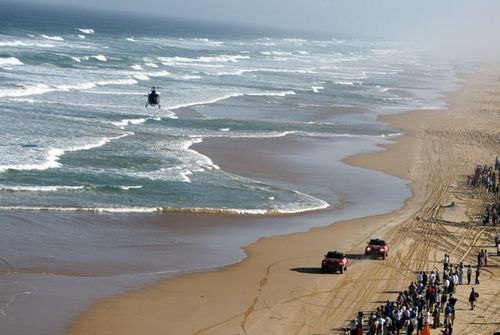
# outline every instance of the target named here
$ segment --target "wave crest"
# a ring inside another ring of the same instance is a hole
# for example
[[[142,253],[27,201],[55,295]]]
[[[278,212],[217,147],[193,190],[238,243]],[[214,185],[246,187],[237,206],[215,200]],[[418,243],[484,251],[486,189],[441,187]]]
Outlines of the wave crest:
[[[43,34],[40,36],[43,37],[45,39],[55,41],[65,41],[63,40],[65,39],[60,36],[51,36]]]
[[[0,67],[11,66],[20,65],[24,65],[18,58],[14,57],[8,57],[4,58],[0,57]]]

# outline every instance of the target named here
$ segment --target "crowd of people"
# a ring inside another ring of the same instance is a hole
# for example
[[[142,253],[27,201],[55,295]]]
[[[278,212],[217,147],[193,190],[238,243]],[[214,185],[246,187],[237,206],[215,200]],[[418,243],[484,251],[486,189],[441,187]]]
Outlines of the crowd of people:
[[[500,167],[500,163],[497,158],[494,166],[482,165],[477,165],[474,174],[469,176],[468,177],[469,184],[475,187],[486,187],[490,192],[499,193],[498,185],[496,181],[497,171]]]
[[[355,335],[367,334],[372,335],[387,335],[398,334],[409,335],[430,334],[430,327],[435,329],[443,327],[442,335],[452,335],[455,316],[455,308],[457,300],[455,294],[458,285],[471,285],[473,271],[475,276],[474,285],[479,285],[480,268],[487,265],[482,256],[474,271],[471,265],[466,266],[462,263],[451,265],[449,255],[445,254],[443,261],[443,272],[436,269],[428,273],[423,270],[416,275],[416,280],[410,283],[407,289],[399,293],[395,301],[388,301],[366,317],[362,311],[358,312],[357,319],[353,319],[349,325],[350,334]],[[479,294],[472,288],[468,299],[472,310],[475,306]]]
[[[442,328],[442,335],[452,335],[457,299],[455,294],[458,285],[471,285],[474,275],[474,285],[480,285],[480,276],[482,268],[488,266],[488,249],[481,249],[477,255],[477,265],[465,265],[461,262],[457,264],[451,264],[449,255],[445,254],[443,260],[443,272],[435,269],[429,273],[423,271],[417,273],[416,280],[410,283],[407,289],[399,293],[395,301],[388,301],[366,316],[362,311],[358,312],[357,317],[350,322],[348,329],[351,335],[393,335],[397,334],[410,335],[430,335],[430,329]],[[500,161],[497,156],[494,166],[480,165],[476,167],[474,175],[468,177],[469,184],[475,187],[485,187],[491,192],[498,196],[499,188],[497,181],[497,170],[500,174]],[[500,223],[500,200],[495,204],[487,206],[482,216],[482,224],[495,226]],[[475,307],[480,294],[472,287],[468,299],[472,311]],[[500,232],[497,231],[495,237],[496,256],[500,256]]]
[[[494,166],[482,165],[477,165],[473,175],[468,175],[468,181],[471,186],[476,187],[481,187],[485,188],[490,192],[494,194],[496,200],[494,204],[487,205],[482,216],[482,224],[485,226],[490,225],[496,226],[500,224],[500,216],[499,185],[497,181],[497,176],[500,171],[500,161],[498,157],[496,157]]]

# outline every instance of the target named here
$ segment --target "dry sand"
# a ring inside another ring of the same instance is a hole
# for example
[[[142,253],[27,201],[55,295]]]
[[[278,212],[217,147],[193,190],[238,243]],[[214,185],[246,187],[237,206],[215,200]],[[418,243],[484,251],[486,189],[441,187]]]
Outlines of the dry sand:
[[[461,91],[448,95],[449,110],[418,111],[384,118],[392,126],[403,130],[407,135],[386,146],[388,150],[380,153],[360,155],[347,159],[347,163],[382,171],[412,180],[413,195],[402,209],[390,214],[338,223],[306,232],[262,239],[245,248],[248,257],[242,262],[209,273],[196,273],[158,283],[143,289],[100,301],[79,317],[69,329],[70,334],[323,334],[336,334],[359,310],[370,311],[387,299],[392,299],[414,279],[419,270],[441,269],[444,252],[450,253],[452,263],[474,264],[477,250],[487,248],[493,254],[493,228],[482,228],[476,222],[486,195],[465,185],[463,176],[472,172],[476,163],[491,163],[500,149],[500,68],[491,68],[486,72],[470,75]],[[458,307],[454,334],[490,334],[500,330],[500,296],[499,273],[500,257],[491,256],[488,267],[483,271],[480,285],[475,288],[481,295],[475,311],[468,310],[467,298],[471,287],[462,285],[457,289]],[[320,274],[318,269],[324,251],[338,248],[350,254],[349,270],[344,274]],[[362,252],[367,240],[373,236],[385,238],[392,246],[386,261],[363,258]],[[440,205],[455,201],[456,206],[446,209]]]

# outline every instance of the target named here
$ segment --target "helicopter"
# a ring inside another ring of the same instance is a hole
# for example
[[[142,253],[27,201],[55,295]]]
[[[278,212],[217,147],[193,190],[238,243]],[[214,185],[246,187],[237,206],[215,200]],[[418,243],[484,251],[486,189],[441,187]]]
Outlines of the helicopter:
[[[148,105],[150,106],[158,106],[158,108],[161,108],[160,101],[160,97],[158,93],[157,94],[156,89],[158,89],[161,87],[154,86],[151,88],[151,92],[147,95],[148,99],[146,104],[145,106],[147,109]]]

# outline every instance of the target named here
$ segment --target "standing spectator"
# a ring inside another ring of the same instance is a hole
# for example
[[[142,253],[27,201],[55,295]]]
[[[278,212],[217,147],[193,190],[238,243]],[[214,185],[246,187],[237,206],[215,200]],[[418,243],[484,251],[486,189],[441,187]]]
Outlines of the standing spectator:
[[[357,315],[357,321],[358,325],[361,325],[361,329],[363,327],[363,323],[364,313],[361,311],[359,311]]]
[[[468,265],[467,272],[467,285],[470,285],[472,272],[471,265]]]
[[[349,324],[350,334],[353,335],[357,335],[357,325],[355,320],[353,318]]]
[[[435,273],[433,272],[435,271],[431,271],[429,277],[429,284],[430,286],[434,286],[435,281],[436,277]]]
[[[422,272],[419,272],[417,275],[417,287],[419,287],[419,289],[422,285],[423,277]]]
[[[469,296],[469,301],[471,305],[471,310],[473,310],[475,306],[475,302],[476,302],[479,296],[480,295],[476,292],[475,291],[473,287]]]
[[[480,272],[480,268],[478,265],[475,272],[475,285],[476,285],[480,284],[479,280]]]
[[[484,227],[485,226],[489,223],[489,212],[487,207],[483,213],[482,222]]]
[[[439,305],[436,305],[436,307],[433,312],[432,317],[433,315],[433,328],[435,329],[439,327],[440,327],[440,309]]]
[[[447,326],[451,324],[451,316],[453,311],[453,307],[449,303],[446,305],[445,312],[445,319],[444,323],[446,327]]]
[[[449,256],[450,255],[446,254],[444,256],[444,262],[443,260],[444,266],[444,271],[448,270],[449,262]]]

